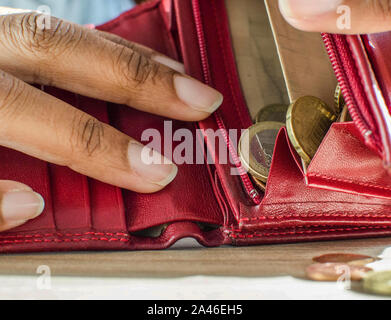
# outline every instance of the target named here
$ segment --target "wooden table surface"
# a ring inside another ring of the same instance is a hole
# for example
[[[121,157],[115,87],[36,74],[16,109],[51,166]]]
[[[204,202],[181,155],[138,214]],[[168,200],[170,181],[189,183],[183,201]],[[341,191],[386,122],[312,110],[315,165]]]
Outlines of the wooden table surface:
[[[257,246],[252,247],[201,249],[177,249],[162,251],[118,252],[98,252],[0,255],[0,274],[28,274],[35,275],[37,267],[41,265],[49,266],[53,275],[94,276],[163,277],[198,275],[245,276],[260,276],[264,277],[284,275],[291,275],[302,278],[304,269],[310,263],[313,257],[321,254],[335,252],[350,252],[378,256],[387,247],[391,245],[391,238],[346,241]],[[267,1],[272,20],[279,51],[282,57],[285,76],[289,92],[287,92],[281,67],[264,3],[259,0],[226,0],[232,25],[233,42],[243,89],[253,117],[261,107],[273,103],[288,103],[290,98],[309,93],[328,99],[335,82],[328,60],[321,46],[319,35],[301,33],[288,26],[281,18],[276,7],[277,0]],[[291,51],[291,58],[287,60],[287,53]]]
[[[0,255],[0,274],[27,275],[36,275],[37,268],[42,265],[49,265],[52,275],[132,277],[175,277],[197,275],[264,277],[290,275],[297,277],[303,277],[305,267],[310,264],[313,257],[327,253],[338,253],[342,252],[363,254],[377,257],[385,249],[391,245],[391,238],[308,243],[226,248],[214,248],[174,249],[162,251],[112,252],[96,252],[32,254]]]

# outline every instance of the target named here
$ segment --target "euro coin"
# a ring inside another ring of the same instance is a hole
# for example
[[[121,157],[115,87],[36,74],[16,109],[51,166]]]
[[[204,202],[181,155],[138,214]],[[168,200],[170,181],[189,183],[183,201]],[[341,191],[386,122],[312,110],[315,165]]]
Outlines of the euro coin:
[[[380,272],[371,272],[366,275],[363,280],[363,289],[368,292],[371,293],[383,295],[391,295],[391,271],[384,271]]]
[[[256,117],[256,123],[263,122],[268,122],[268,121],[285,123],[286,119],[287,111],[289,106],[280,104],[274,104],[265,107],[261,109],[258,113]]]
[[[315,97],[310,96],[306,96],[298,99],[290,105],[287,114],[286,125],[289,138],[293,146],[302,159],[308,164],[314,156],[333,122],[337,121],[337,115],[321,100]]]
[[[338,122],[347,122],[352,121],[352,119],[350,115],[348,110],[347,105],[345,105],[342,110],[339,117]]]
[[[350,265],[364,266],[365,265],[373,262],[377,260],[377,259],[369,256],[357,254],[343,253],[329,253],[331,254],[326,254],[319,256],[313,258],[313,261],[319,263],[346,263]]]
[[[278,133],[285,123],[271,122],[262,122],[254,125],[244,132],[241,137],[238,148],[239,154],[243,167],[256,179],[258,179],[262,182],[266,183],[268,177],[273,155],[275,143]]]
[[[339,85],[337,85],[334,96],[334,99],[336,111],[337,114],[341,113],[346,104],[346,103],[343,97],[341,89]]]
[[[266,189],[266,187],[265,183],[258,179],[254,178],[255,185],[260,189],[263,191],[267,190]]]
[[[358,281],[362,279],[368,272],[373,271],[369,267],[359,266],[350,265],[342,263],[316,263],[318,264],[313,264],[307,267],[306,272],[307,277],[312,280],[317,281],[336,281],[343,280]]]

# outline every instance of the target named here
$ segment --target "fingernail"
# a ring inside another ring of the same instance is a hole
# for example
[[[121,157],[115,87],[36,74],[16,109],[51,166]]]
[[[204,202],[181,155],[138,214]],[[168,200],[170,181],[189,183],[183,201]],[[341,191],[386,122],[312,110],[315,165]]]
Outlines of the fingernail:
[[[164,187],[171,183],[175,178],[178,172],[178,167],[169,160],[157,152],[147,147],[137,143],[131,142],[129,145],[128,153],[128,157],[132,170],[138,175],[151,183],[159,185]]]
[[[23,191],[14,191],[8,192],[4,194],[1,202],[2,216],[5,222],[9,223],[17,221],[34,219],[42,213],[44,208],[44,200],[41,195],[35,192],[22,190]]]
[[[331,12],[335,12],[337,8],[342,2],[342,0],[288,0],[280,0],[279,3],[282,14],[287,18],[298,19],[306,19],[315,16],[317,16]]]
[[[176,75],[174,78],[174,83],[177,95],[180,99],[190,107],[198,111],[213,113],[221,105],[223,101],[223,97],[221,93],[214,89],[194,79],[184,76]]]
[[[185,69],[184,64],[181,63],[175,60],[169,58],[165,56],[157,55],[153,56],[152,55],[152,60],[153,60],[170,68],[180,73],[185,73]]]

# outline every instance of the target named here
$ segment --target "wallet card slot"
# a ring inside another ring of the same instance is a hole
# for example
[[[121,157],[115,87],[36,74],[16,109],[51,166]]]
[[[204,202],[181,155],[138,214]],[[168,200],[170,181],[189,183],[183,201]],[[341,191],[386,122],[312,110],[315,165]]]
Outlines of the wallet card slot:
[[[162,191],[152,194],[141,194],[126,190],[123,190],[124,203],[128,226],[128,230],[133,232],[172,222],[185,221],[190,221],[207,223],[221,225],[223,224],[223,217],[220,211],[211,183],[211,178],[205,165],[187,164],[178,165],[178,174],[175,180]],[[113,125],[126,134],[140,140],[142,136],[144,129],[149,128],[159,131],[162,138],[162,146],[164,146],[164,130],[165,119],[161,117],[138,111],[125,106],[116,106],[112,105],[109,109]],[[171,121],[173,133],[177,130],[186,128],[195,135],[195,131],[194,124],[177,121]],[[180,142],[176,142],[172,145],[174,150]]]
[[[79,230],[91,228],[91,211],[89,194],[87,177],[84,176],[66,167],[53,164],[48,164],[49,168],[51,183],[51,188],[53,207],[57,230],[66,230],[75,229]],[[69,104],[78,108],[78,102],[75,94],[62,90],[50,87],[46,87],[45,92],[54,96]]]
[[[18,181],[27,185],[37,192],[42,195],[45,200],[45,208],[42,214],[38,217],[15,229],[2,233],[2,235],[10,235],[34,231],[38,232],[42,230],[49,231],[54,231],[56,227],[55,223],[52,200],[51,183],[47,163],[14,150],[3,147],[0,147],[0,159],[1,157],[0,173],[1,179],[6,180]],[[34,167],[34,171],[30,169]]]
[[[120,230],[122,232],[126,231],[126,221],[122,196],[121,189],[117,187],[101,182],[91,178],[87,178],[88,187],[90,202],[90,220],[91,227],[95,230],[119,232]],[[108,109],[109,105],[105,102],[92,99],[77,95],[77,103],[80,109],[96,118],[100,121],[105,123],[109,123]]]

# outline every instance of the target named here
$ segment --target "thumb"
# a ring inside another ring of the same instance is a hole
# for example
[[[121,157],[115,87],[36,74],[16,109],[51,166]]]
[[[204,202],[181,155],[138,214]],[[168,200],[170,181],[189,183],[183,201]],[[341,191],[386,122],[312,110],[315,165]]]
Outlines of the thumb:
[[[353,34],[364,34],[388,31],[391,30],[391,0],[294,0],[279,0],[280,11],[284,17],[292,26],[305,31]]]
[[[12,181],[0,180],[0,231],[3,231],[11,229],[21,225],[30,220],[35,218],[41,214],[44,208],[44,201],[41,195],[35,192],[28,186],[18,182]]]

